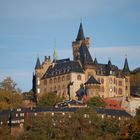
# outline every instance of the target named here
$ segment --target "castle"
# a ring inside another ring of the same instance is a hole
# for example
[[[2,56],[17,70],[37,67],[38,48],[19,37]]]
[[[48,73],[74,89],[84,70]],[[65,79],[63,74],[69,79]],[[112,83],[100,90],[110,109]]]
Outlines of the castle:
[[[73,61],[68,58],[59,60],[56,59],[56,54],[54,51],[54,57],[52,61],[51,60],[50,56],[45,56],[44,62],[41,65],[39,58],[37,58],[37,60],[35,68],[35,72],[33,75],[33,85],[32,89],[37,100],[38,99],[44,94],[50,94],[54,92],[59,96],[63,97],[68,100],[68,85],[70,85],[69,88],[70,99],[76,99],[77,97],[77,92],[82,84],[85,89],[85,90],[87,97],[99,96],[103,98],[114,97],[129,97],[130,95],[130,72],[128,62],[126,57],[125,59],[124,66],[122,70],[120,69],[116,66],[111,63],[110,59],[107,64],[100,64],[95,57],[94,61],[89,51],[90,43],[90,39],[89,37],[85,37],[84,34],[82,24],[81,22],[80,25],[77,36],[76,40],[72,42],[73,57]],[[72,83],[71,85],[69,84]]]

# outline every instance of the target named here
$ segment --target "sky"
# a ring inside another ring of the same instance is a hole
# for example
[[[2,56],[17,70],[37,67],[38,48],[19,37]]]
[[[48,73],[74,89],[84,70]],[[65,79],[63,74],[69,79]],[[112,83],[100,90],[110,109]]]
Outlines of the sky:
[[[90,37],[90,51],[93,59],[96,57],[99,63],[107,63],[110,58],[112,63],[122,69],[123,67],[125,56],[127,55],[128,60],[130,69],[132,70],[140,66],[140,0],[0,0],[0,81],[2,81],[5,77],[10,76],[18,85],[18,86],[23,92],[28,91],[32,88],[32,77],[37,57],[39,57],[42,63],[44,56],[53,56],[54,47],[57,52],[58,59],[70,57],[72,60],[72,43],[76,38],[81,20],[83,25],[84,33],[85,37]]]

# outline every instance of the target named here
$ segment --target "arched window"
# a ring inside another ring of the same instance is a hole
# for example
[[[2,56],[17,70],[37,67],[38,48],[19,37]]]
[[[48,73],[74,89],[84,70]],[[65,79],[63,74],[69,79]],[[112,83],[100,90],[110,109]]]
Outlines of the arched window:
[[[52,79],[50,79],[49,81],[50,85],[52,83]]]
[[[62,76],[62,81],[65,81],[65,76]]]
[[[57,81],[57,78],[54,78],[54,83],[58,82]]]
[[[48,84],[47,83],[47,80],[44,80],[44,85]]]
[[[37,93],[40,93],[40,88],[38,88],[37,91]]]
[[[77,80],[81,80],[81,75],[77,75]]]
[[[120,87],[118,93],[121,94],[122,94],[122,89]]]
[[[114,86],[114,92],[116,92],[116,88]]]
[[[114,79],[114,85],[116,82],[115,77]]]
[[[60,76],[59,78],[58,76],[58,82],[62,81],[61,80]]]
[[[40,78],[37,78],[37,85],[40,85]]]
[[[119,86],[122,86],[122,81],[119,81]]]

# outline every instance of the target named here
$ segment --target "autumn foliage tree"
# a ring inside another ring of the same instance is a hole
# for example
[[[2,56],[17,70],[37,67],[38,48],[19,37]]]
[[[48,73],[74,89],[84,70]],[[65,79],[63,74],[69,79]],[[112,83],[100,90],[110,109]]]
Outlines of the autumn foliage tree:
[[[22,99],[22,95],[20,94],[21,90],[18,88],[16,88],[17,85],[14,80],[11,79],[11,77],[9,77],[5,78],[1,83],[0,81],[0,109],[4,109],[15,108],[21,106]]]

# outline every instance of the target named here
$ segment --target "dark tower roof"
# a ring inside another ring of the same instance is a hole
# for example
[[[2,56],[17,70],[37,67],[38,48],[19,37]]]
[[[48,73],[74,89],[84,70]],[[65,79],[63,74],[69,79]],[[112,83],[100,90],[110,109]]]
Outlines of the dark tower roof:
[[[112,65],[111,60],[108,61],[108,66],[111,67]]]
[[[94,62],[94,64],[97,65],[98,63],[97,59],[95,57]]]
[[[40,61],[38,57],[37,59],[35,69],[40,69],[41,67]]]
[[[85,86],[87,84],[100,84],[93,76],[89,76],[91,77],[86,81],[88,82],[85,82]]]
[[[128,63],[127,58],[125,58],[125,61],[123,69],[123,73],[128,74],[130,73],[130,71]]]
[[[82,23],[80,23],[79,31],[78,32],[77,36],[76,41],[83,40],[85,39],[83,30]]]
[[[80,47],[80,51],[79,49],[80,55],[80,60],[83,66],[86,65],[93,65],[93,60],[87,47],[83,42]]]

